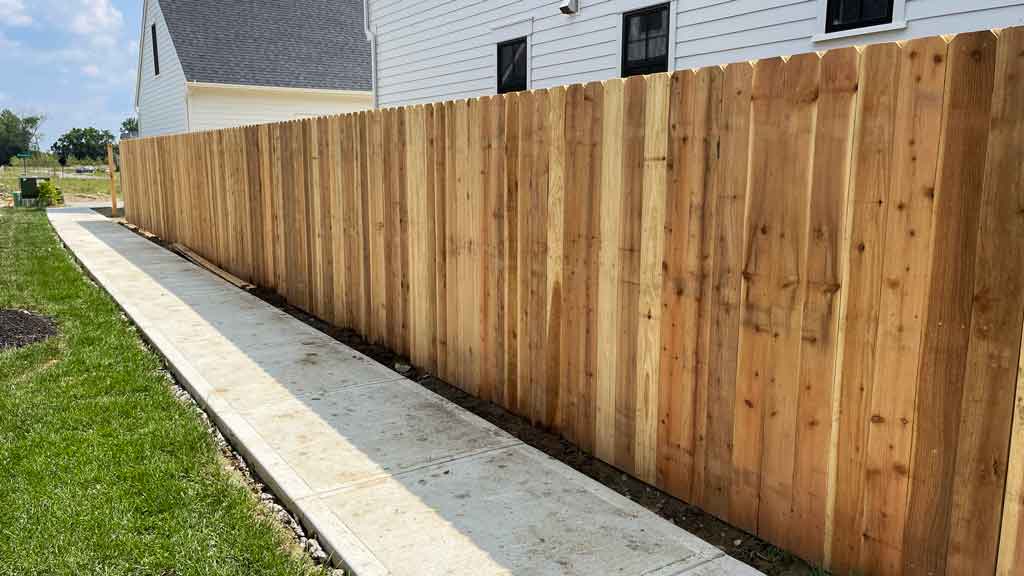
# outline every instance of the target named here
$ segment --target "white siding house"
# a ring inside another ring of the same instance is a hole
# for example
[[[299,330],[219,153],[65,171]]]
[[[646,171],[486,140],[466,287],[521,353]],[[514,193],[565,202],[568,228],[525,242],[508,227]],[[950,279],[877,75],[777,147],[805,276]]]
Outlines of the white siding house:
[[[215,84],[189,83],[187,105],[190,130],[209,130],[226,127],[270,122],[305,117],[311,117],[345,113],[370,108],[372,99],[370,91],[362,91],[349,94],[342,92],[310,89],[238,86]]]
[[[144,5],[142,30],[140,36],[140,56],[137,75],[136,92],[136,108],[140,126],[145,126],[140,132],[140,136],[183,132],[188,130],[187,105],[187,89],[185,75],[170,36],[158,0],[145,0]],[[156,30],[156,59],[154,53],[152,30]],[[155,72],[153,63],[160,61],[159,76]]]
[[[494,94],[498,85],[498,43],[517,38],[526,38],[527,84],[530,89],[619,77],[623,72],[624,15],[650,6],[666,5],[668,22],[667,70],[682,69],[776,56],[818,51],[830,48],[1019,25],[1024,24],[1024,0],[670,0],[579,0],[576,14],[562,14],[559,0],[364,0],[372,45],[377,105],[382,107]],[[844,6],[858,10],[888,9],[888,21],[840,31],[825,32],[837,26],[825,17],[829,10],[841,10]]]
[[[349,112],[369,108],[372,104],[369,45],[365,37],[361,0],[296,0],[288,3],[268,2],[255,4],[249,0],[143,0],[135,104],[139,121],[139,135],[143,137]]]

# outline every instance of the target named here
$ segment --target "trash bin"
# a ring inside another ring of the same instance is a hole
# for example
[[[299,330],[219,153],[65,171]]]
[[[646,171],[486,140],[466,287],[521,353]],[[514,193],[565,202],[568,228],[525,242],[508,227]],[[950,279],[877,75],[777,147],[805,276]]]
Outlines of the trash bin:
[[[20,185],[21,195],[23,199],[34,199],[38,197],[39,193],[39,184],[50,180],[50,177],[26,177],[20,177]]]

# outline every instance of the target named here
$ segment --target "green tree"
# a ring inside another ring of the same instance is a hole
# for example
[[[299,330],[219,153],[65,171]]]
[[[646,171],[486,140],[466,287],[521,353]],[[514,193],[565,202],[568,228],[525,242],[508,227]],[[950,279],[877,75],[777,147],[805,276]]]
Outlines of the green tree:
[[[0,112],[0,165],[8,164],[11,158],[22,152],[32,151],[38,147],[38,130],[43,120],[42,116],[19,116],[7,108]]]
[[[138,127],[138,119],[135,117],[130,117],[121,122],[120,130],[121,138],[132,137],[137,136],[139,128]]]
[[[109,131],[90,127],[86,128],[74,128],[63,135],[51,146],[52,152],[58,157],[58,161],[63,165],[69,158],[84,159],[103,159],[106,155],[106,145],[114,143],[114,135]]]

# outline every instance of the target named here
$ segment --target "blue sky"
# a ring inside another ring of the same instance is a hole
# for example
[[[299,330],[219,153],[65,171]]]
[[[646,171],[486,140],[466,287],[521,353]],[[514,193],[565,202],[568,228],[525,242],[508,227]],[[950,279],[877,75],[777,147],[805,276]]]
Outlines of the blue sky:
[[[9,108],[19,113],[43,114],[47,117],[42,127],[42,147],[48,149],[53,141],[70,128],[91,126],[117,133],[122,119],[133,115],[133,93],[136,73],[141,0],[0,0],[0,109]]]

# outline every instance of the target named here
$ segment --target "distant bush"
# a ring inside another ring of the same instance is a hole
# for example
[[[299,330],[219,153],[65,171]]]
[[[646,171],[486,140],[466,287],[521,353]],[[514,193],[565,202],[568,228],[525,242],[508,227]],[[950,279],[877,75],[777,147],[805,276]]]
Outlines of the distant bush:
[[[37,202],[42,206],[51,206],[63,204],[63,195],[53,182],[47,180],[40,182],[38,187],[39,193]]]

